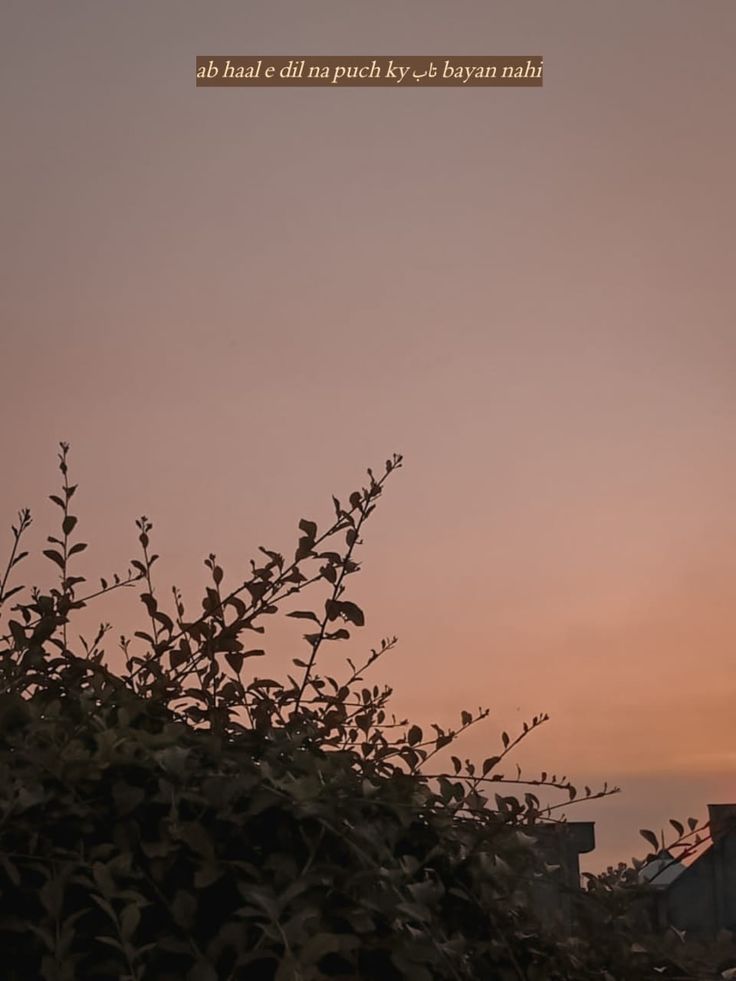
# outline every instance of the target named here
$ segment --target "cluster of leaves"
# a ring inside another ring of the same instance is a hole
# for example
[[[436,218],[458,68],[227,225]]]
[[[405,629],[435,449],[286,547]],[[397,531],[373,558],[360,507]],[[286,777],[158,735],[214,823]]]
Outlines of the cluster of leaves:
[[[436,764],[463,733],[488,715],[488,710],[462,711],[459,724],[426,732],[389,712],[391,688],[365,684],[364,675],[396,642],[385,639],[358,667],[349,659],[344,679],[318,673],[318,654],[365,624],[362,609],[346,597],[346,580],[360,570],[356,551],[388,477],[402,465],[396,455],[344,504],[333,497],[334,518],[324,530],[302,518],[293,555],[262,547],[245,580],[229,588],[214,553],[204,561],[211,580],[196,615],[190,615],[176,586],[167,612],[154,586],[150,520],[136,522],[141,552],[124,576],[114,575],[93,588],[70,568],[86,544],[76,540],[66,443],[60,446],[61,493],[50,498],[61,511],[61,528],[44,553],[58,572],[58,581],[45,591],[10,585],[32,517],[21,511],[0,590],[3,635],[0,639],[0,933],[9,981],[34,977],[55,981],[80,977],[204,981],[222,979],[403,979],[644,979],[675,964],[667,953],[635,943],[643,928],[631,898],[647,888],[612,873],[572,896],[579,908],[574,931],[541,914],[545,889],[565,889],[541,830],[556,824],[555,811],[579,796],[567,777],[506,775],[501,769],[516,746],[548,719],[538,714],[514,737],[503,732],[498,753],[478,765],[450,754],[448,773]],[[69,643],[69,623],[76,612],[115,590],[138,587],[148,622],[146,628],[120,640],[125,669],[114,673],[105,654],[106,622],[74,652]],[[306,652],[282,682],[250,671],[266,653],[250,640],[278,610],[307,623]],[[320,602],[293,608],[298,596],[322,588]],[[563,802],[541,802],[540,790],[561,792]],[[606,786],[586,799],[616,792]],[[505,794],[505,783],[523,789]]]

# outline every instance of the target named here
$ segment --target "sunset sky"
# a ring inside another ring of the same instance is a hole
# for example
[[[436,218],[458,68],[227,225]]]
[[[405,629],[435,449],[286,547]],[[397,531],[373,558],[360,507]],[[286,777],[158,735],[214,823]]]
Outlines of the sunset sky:
[[[366,610],[366,628],[333,659],[361,653],[393,633],[401,642],[373,681],[394,684],[396,712],[424,723],[457,724],[461,709],[489,706],[492,718],[467,735],[461,754],[481,759],[497,751],[499,733],[544,710],[552,717],[518,758],[526,771],[562,771],[581,785],[621,784],[621,796],[568,809],[569,820],[596,820],[598,843],[591,869],[647,851],[637,829],[705,812],[707,802],[736,801],[736,254],[734,0],[253,0],[64,0],[5,0],[0,21],[2,227],[0,509],[7,527],[21,505],[34,510],[33,545],[53,532],[56,444],[70,440],[82,536],[92,544],[79,568],[91,576],[124,569],[136,548],[134,517],[153,518],[162,596],[175,581],[194,602],[206,575],[201,559],[214,550],[235,581],[259,545],[291,548],[299,518],[330,519],[330,494],[347,495],[394,450],[406,457],[367,529],[362,570],[349,595]],[[211,54],[542,54],[545,86],[525,89],[196,89],[195,57]],[[139,606],[132,597],[114,606],[117,631],[130,629]],[[302,653],[282,640],[273,654],[277,666]]]

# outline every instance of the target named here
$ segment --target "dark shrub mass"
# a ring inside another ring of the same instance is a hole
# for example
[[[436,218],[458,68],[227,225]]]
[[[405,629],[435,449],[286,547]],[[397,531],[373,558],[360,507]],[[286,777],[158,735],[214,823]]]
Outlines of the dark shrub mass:
[[[476,764],[450,754],[461,733],[487,716],[487,710],[462,711],[458,726],[425,731],[389,713],[390,689],[365,682],[365,675],[395,644],[385,639],[360,666],[348,661],[343,679],[318,673],[319,653],[364,625],[363,611],[345,595],[366,522],[401,458],[394,457],[344,504],[333,497],[334,518],[324,530],[303,518],[293,555],[262,548],[244,580],[227,589],[215,555],[206,558],[211,580],[198,613],[189,615],[177,588],[167,613],[154,586],[150,520],[137,521],[140,552],[125,576],[112,576],[93,587],[73,569],[85,545],[77,539],[66,444],[60,454],[61,490],[51,498],[60,511],[60,528],[44,551],[59,580],[45,591],[13,585],[31,515],[21,511],[0,590],[0,939],[4,979],[169,981],[361,979],[368,981],[620,979],[692,977],[674,938],[653,937],[647,910],[650,889],[638,884],[636,871],[622,866],[567,896],[534,831],[554,823],[559,804],[544,804],[537,795],[557,791],[569,803],[578,793],[565,777],[504,775],[513,748],[547,720],[536,715],[515,738],[504,733],[497,755]],[[139,589],[147,624],[131,638],[121,638],[123,671],[115,674],[104,651],[108,626],[72,651],[69,623],[78,611],[127,586]],[[304,622],[306,652],[283,681],[254,673],[265,652],[257,644],[267,618],[278,611]],[[571,901],[571,919],[543,912],[538,897],[545,886]]]

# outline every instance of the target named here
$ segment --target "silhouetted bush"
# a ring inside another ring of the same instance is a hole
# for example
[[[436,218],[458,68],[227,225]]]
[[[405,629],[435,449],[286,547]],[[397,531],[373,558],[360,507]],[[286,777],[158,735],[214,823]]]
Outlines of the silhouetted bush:
[[[323,978],[428,981],[432,979],[629,979],[676,976],[677,964],[661,946],[653,953],[639,942],[648,929],[635,900],[647,892],[622,870],[590,879],[588,890],[575,893],[576,919],[570,931],[540,916],[534,889],[556,878],[535,838],[535,827],[553,821],[556,805],[540,802],[539,788],[577,797],[566,777],[507,778],[499,771],[517,744],[547,719],[536,715],[514,739],[504,732],[498,754],[477,765],[451,755],[448,772],[427,765],[488,711],[463,712],[456,728],[432,727],[431,734],[389,714],[390,688],[367,684],[363,676],[395,643],[385,639],[359,667],[349,661],[344,679],[318,673],[318,654],[364,624],[363,610],[345,596],[347,579],[359,570],[355,554],[386,481],[402,463],[396,455],[344,504],[333,497],[334,517],[322,532],[313,520],[300,520],[298,546],[289,558],[263,547],[244,581],[230,589],[214,554],[205,561],[211,578],[199,613],[189,615],[177,588],[167,613],[154,587],[149,520],[137,521],[141,553],[125,575],[102,580],[96,589],[71,570],[85,543],[77,540],[66,444],[60,446],[61,488],[51,499],[60,509],[61,527],[43,552],[58,572],[58,583],[47,591],[11,586],[31,517],[21,511],[0,593],[4,635],[0,643],[0,939],[7,981],[97,979],[308,981]],[[127,586],[140,588],[148,626],[121,642],[124,671],[113,672],[104,651],[109,626],[71,650],[68,626],[76,612]],[[306,624],[306,653],[284,681],[254,674],[264,651],[248,638],[262,634],[264,619],[283,609]],[[322,588],[320,601],[294,609],[295,598]],[[498,794],[510,782],[525,792]]]

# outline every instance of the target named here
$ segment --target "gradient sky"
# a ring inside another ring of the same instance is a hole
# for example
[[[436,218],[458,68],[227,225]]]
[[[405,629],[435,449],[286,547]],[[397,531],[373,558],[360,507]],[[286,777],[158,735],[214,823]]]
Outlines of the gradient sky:
[[[70,439],[89,574],[105,574],[135,555],[134,517],[146,512],[155,522],[160,589],[175,581],[193,598],[205,577],[201,559],[213,549],[235,577],[259,544],[288,549],[299,518],[329,519],[331,492],[345,495],[395,449],[406,456],[367,532],[363,570],[350,595],[367,610],[367,629],[343,652],[357,657],[384,635],[399,634],[400,646],[375,680],[396,685],[395,709],[420,721],[456,724],[461,709],[488,705],[492,718],[467,737],[462,756],[496,753],[498,733],[545,709],[552,719],[518,758],[531,772],[560,770],[584,784],[620,783],[622,796],[568,810],[569,819],[596,820],[599,845],[591,868],[647,851],[636,830],[704,812],[707,802],[736,800],[735,696],[736,584],[736,310],[734,67],[734,0],[288,0],[64,0],[5,0],[0,18],[2,288],[0,292],[1,514],[32,506],[35,545],[52,529],[56,442]],[[543,54],[543,89],[195,89],[195,55],[212,54]],[[115,624],[126,629],[136,608],[132,597]],[[302,650],[280,650],[278,664]]]

